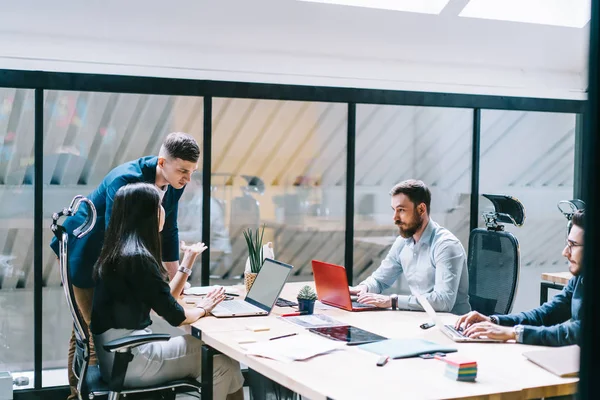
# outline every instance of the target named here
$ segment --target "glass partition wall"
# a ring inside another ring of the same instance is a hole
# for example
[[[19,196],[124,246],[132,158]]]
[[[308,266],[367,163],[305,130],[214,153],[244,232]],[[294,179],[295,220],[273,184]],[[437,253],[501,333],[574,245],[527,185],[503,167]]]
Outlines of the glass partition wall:
[[[60,282],[57,262],[48,245],[52,234],[48,228],[51,214],[68,205],[75,194],[88,195],[113,167],[142,156],[156,154],[166,133],[181,130],[194,136],[201,146],[203,157],[211,157],[210,171],[202,171],[202,162],[180,201],[178,223],[181,241],[207,241],[210,253],[208,266],[197,260],[191,284],[240,284],[248,252],[242,230],[265,227],[265,242],[272,241],[277,259],[295,266],[290,280],[311,280],[311,259],[319,259],[351,268],[354,284],[376,270],[397,235],[390,210],[389,188],[407,178],[422,179],[432,190],[431,218],[454,233],[467,249],[471,220],[481,225],[481,213],[490,207],[481,193],[505,193],[519,198],[528,210],[523,228],[506,227],[521,241],[521,276],[514,311],[536,305],[540,273],[566,269],[560,254],[564,240],[566,221],[556,208],[557,201],[574,197],[575,117],[584,107],[578,102],[554,104],[549,100],[514,102],[475,96],[455,97],[422,97],[389,92],[388,96],[364,95],[366,102],[320,87],[295,96],[294,89],[272,84],[266,92],[263,86],[250,84],[235,92],[201,84],[195,90],[176,80],[142,89],[124,84],[124,88],[101,81],[82,91],[80,82],[72,88],[66,79],[60,90],[42,90],[41,113],[36,112],[33,89],[0,88],[0,192],[4,222],[0,230],[0,369],[29,377],[32,388],[35,370],[43,377],[40,387],[66,385],[66,352],[72,324]],[[34,221],[42,219],[41,265],[34,265]],[[34,182],[36,138],[43,143],[43,153],[36,158],[42,167],[42,182]],[[34,271],[40,270],[42,301],[36,307]],[[34,210],[34,189],[40,187],[44,203],[38,215]],[[201,220],[205,201],[210,202],[210,221]],[[482,106],[480,124],[474,124],[474,108]],[[401,278],[393,290],[400,293],[408,289]],[[210,190],[203,191],[204,173],[210,174]],[[201,280],[200,268],[209,268],[209,281]],[[206,103],[213,108],[208,122],[203,118]],[[202,238],[203,224],[209,224],[210,238]],[[34,352],[35,337],[41,338],[41,353]],[[486,103],[507,110],[485,110]],[[347,230],[346,221],[353,221],[353,229]],[[211,147],[203,147],[208,134]],[[142,78],[153,84],[156,78]],[[356,155],[349,163],[348,153]],[[348,176],[355,178],[348,187]]]

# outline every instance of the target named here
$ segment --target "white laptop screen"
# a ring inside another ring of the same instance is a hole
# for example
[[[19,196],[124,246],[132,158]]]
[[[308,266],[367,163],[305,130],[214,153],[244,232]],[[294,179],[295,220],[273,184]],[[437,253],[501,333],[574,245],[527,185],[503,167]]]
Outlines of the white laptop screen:
[[[435,311],[429,302],[424,296],[419,294],[420,295],[416,295],[417,299],[420,304],[424,309],[428,315],[433,321],[440,330],[443,326],[443,323],[441,322],[441,318],[438,317]]]
[[[245,300],[265,310],[270,310],[275,303],[283,287],[292,268],[292,266],[281,262],[266,258],[261,269],[258,274],[255,281],[247,295]]]

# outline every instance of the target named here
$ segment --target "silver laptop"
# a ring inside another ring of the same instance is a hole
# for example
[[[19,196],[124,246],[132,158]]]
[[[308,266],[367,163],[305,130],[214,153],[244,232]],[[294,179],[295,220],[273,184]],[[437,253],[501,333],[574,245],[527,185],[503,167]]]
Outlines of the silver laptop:
[[[253,316],[269,315],[285,284],[292,268],[292,266],[269,258],[265,258],[263,265],[256,278],[250,290],[244,300],[237,300],[223,301],[216,306],[210,313],[216,317],[230,317]]]
[[[456,342],[500,342],[502,341],[487,338],[483,337],[479,338],[471,338],[464,335],[453,326],[454,325],[444,324],[442,321],[437,315],[435,311],[427,299],[422,295],[416,295],[417,299],[428,315],[433,321],[438,328],[447,336],[451,339]]]

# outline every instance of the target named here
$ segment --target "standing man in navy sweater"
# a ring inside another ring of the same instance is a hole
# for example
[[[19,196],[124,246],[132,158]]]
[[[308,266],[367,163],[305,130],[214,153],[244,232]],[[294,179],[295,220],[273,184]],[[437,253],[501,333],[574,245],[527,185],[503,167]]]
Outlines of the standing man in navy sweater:
[[[517,314],[485,316],[474,311],[461,317],[456,324],[457,329],[462,326],[465,330],[464,334],[470,337],[485,336],[492,339],[507,340],[515,340],[519,343],[532,345],[555,346],[562,346],[579,344],[580,336],[581,312],[584,278],[582,269],[584,230],[584,211],[577,211],[572,218],[573,224],[568,236],[566,245],[562,254],[569,262],[569,269],[573,276],[563,290],[550,301],[535,309]]]
[[[191,174],[197,170],[200,150],[194,138],[184,133],[175,132],[168,135],[161,147],[158,156],[147,156],[118,166],[108,173],[99,186],[88,197],[93,203],[97,212],[97,219],[94,229],[80,240],[70,234],[68,246],[69,272],[71,276],[76,302],[85,321],[89,327],[95,282],[92,277],[94,267],[103,245],[105,231],[110,219],[114,197],[117,190],[126,184],[140,182],[156,184],[162,198],[162,205],[165,211],[165,224],[161,234],[162,252],[162,259],[171,279],[179,269],[179,243],[177,222],[178,202],[187,183],[191,181]],[[77,380],[72,371],[72,365],[75,348],[75,338],[72,332],[69,348],[68,363],[69,384],[71,388],[69,399],[77,398],[76,388]],[[87,207],[83,204],[77,214],[66,219],[64,225],[69,233],[82,224],[88,213]],[[90,364],[96,364],[96,356],[92,342]],[[55,237],[50,245],[58,256],[58,244]],[[186,268],[185,273],[189,275],[192,271]]]

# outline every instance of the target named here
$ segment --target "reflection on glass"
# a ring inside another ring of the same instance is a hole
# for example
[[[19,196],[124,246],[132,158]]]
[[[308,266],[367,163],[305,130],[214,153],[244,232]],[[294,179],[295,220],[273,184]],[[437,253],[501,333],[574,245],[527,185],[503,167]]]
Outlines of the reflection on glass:
[[[76,194],[87,195],[95,189],[109,171],[121,164],[148,155],[157,155],[163,139],[169,132],[182,131],[191,134],[202,147],[203,127],[203,99],[191,97],[157,96],[127,94],[60,91],[46,91],[44,101],[44,226],[48,227],[51,214],[67,206]],[[72,323],[60,283],[58,265],[54,254],[48,245],[43,245],[44,302],[43,325],[43,386],[67,385],[67,351]],[[185,191],[186,196],[180,202],[179,226],[183,233],[194,230],[201,231],[201,220],[193,215],[186,215],[186,210],[193,206],[193,200],[198,189],[191,185]],[[30,163],[30,168],[24,171],[23,181],[32,181],[33,169]],[[52,235],[49,229],[44,229],[44,243],[49,244]],[[193,178],[201,180],[201,172],[197,172]],[[47,373],[53,369],[57,369],[56,373]]]
[[[211,276],[214,282],[238,280],[243,273],[248,253],[242,233],[244,229],[265,225],[265,242],[273,241],[275,258],[294,266],[293,275],[304,276],[311,274],[310,260],[317,259],[343,264],[344,255],[347,115],[347,104],[235,99],[213,99],[212,194],[211,221],[219,221],[218,227],[211,228],[211,234],[221,239],[215,244],[211,235]]]
[[[481,142],[480,193],[507,194],[518,198],[526,208],[525,224],[520,228],[507,224],[506,230],[512,232],[519,240],[521,255],[521,273],[513,311],[519,311],[532,308],[539,304],[538,292],[541,272],[566,271],[565,259],[561,256],[566,233],[566,220],[556,206],[559,201],[573,199],[575,124],[576,115],[532,112],[483,110],[481,122]],[[490,202],[481,197],[480,212],[493,209]],[[483,226],[483,221],[479,218],[479,226]]]
[[[354,282],[360,282],[372,273],[386,256],[398,233],[393,221],[389,192],[395,184],[410,178],[422,180],[432,191],[431,218],[459,238],[467,250],[470,215],[472,133],[473,110],[461,109],[368,105],[357,105],[356,143],[355,229],[354,236]],[[393,291],[404,294],[408,289],[402,276]]]
[[[2,221],[0,231],[0,371],[10,371],[19,374],[33,369],[34,358],[33,350],[33,253],[33,185],[25,179],[27,169],[33,162],[34,136],[34,90],[0,88],[0,197],[1,201],[0,216]]]

